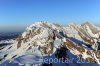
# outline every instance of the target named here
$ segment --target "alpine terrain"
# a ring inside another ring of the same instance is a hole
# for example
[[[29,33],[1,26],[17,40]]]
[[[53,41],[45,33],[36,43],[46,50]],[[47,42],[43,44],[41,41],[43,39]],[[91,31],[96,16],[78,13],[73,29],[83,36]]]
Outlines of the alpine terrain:
[[[81,24],[73,24],[73,23],[66,26],[62,26],[58,24],[56,24],[45,22],[37,22],[27,27],[25,31],[15,39],[13,40],[12,38],[12,43],[7,45],[1,46],[0,47],[0,66],[100,66],[100,28],[88,22]]]

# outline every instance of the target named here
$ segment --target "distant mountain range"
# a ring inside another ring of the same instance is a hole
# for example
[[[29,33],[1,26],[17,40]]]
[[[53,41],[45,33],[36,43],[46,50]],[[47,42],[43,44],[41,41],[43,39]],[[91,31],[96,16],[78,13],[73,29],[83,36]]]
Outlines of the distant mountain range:
[[[67,26],[62,26],[58,24],[54,24],[46,22],[37,22],[26,28],[26,29],[22,34],[18,33],[12,33],[11,36],[14,38],[16,38],[14,42],[12,44],[0,47],[0,61],[2,66],[4,65],[13,66],[25,65],[29,66],[36,65],[38,66],[40,63],[40,66],[99,66],[100,64],[100,28],[88,22],[81,24],[73,24],[75,23],[70,24]],[[41,61],[44,60],[45,58],[50,59],[63,59],[61,60],[65,63],[59,62],[50,62],[49,60],[46,62]],[[66,58],[71,59],[69,60],[74,59],[72,62],[67,62],[66,64]],[[1,37],[4,34],[0,34]],[[12,36],[13,34],[14,36],[14,37]],[[9,35],[10,37],[10,34],[8,34]],[[15,37],[18,36],[17,38]],[[42,60],[41,59],[42,57]]]
[[[20,35],[21,35],[22,32],[0,32],[0,41],[3,40],[12,39],[16,38]]]

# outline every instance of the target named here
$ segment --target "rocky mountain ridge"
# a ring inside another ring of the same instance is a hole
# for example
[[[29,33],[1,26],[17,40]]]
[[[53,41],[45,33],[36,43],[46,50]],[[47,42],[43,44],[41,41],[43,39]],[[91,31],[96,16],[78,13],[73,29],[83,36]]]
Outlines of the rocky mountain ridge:
[[[88,22],[78,25],[74,24],[71,24],[65,27],[64,25],[64,27],[57,24],[54,24],[46,22],[38,22],[34,24],[33,24],[26,28],[26,30],[16,39],[16,43],[13,44],[5,47],[0,50],[0,59],[1,63],[3,63],[8,60],[10,60],[10,62],[14,61],[17,58],[21,56],[27,55],[26,54],[26,52],[30,50],[33,50],[35,47],[35,51],[37,49],[43,57],[46,56],[51,56],[56,53],[58,47],[59,48],[63,47],[67,49],[69,49],[67,50],[71,52],[70,53],[78,57],[80,57],[91,63],[95,62],[96,63],[99,65],[100,65],[100,40],[99,42],[100,36],[100,28],[95,26],[92,24]],[[28,65],[33,64],[34,66],[34,63],[27,63]],[[21,64],[25,64],[23,63],[21,63]],[[26,61],[25,63],[26,64]]]

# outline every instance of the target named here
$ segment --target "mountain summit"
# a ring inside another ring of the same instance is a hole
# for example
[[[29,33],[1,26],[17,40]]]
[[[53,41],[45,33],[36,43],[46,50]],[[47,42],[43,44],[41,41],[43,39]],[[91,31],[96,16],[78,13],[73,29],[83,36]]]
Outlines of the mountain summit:
[[[66,59],[65,58],[71,59],[72,58],[76,59],[71,63],[72,64],[68,63],[52,63],[53,66],[57,65],[57,66],[62,66],[62,64],[65,66],[71,64],[69,65],[74,66],[72,65],[80,66],[84,66],[92,64],[95,66],[99,66],[100,64],[100,32],[100,28],[88,22],[81,24],[71,24],[67,26],[61,26],[58,24],[54,24],[46,22],[39,22],[35,23],[26,28],[26,29],[17,39],[16,37],[16,42],[10,45],[5,46],[0,48],[0,59],[1,65],[4,65],[10,62],[11,63],[18,63],[20,65],[36,65],[40,64],[42,66],[42,64],[44,64],[43,60],[45,57],[48,58],[54,58],[58,59],[62,58]],[[77,63],[78,60],[75,60],[79,58],[79,59],[81,58],[87,62],[81,63]],[[42,58],[43,59],[41,61],[41,56]],[[65,61],[64,59],[63,61]],[[60,64],[58,65],[56,64]]]

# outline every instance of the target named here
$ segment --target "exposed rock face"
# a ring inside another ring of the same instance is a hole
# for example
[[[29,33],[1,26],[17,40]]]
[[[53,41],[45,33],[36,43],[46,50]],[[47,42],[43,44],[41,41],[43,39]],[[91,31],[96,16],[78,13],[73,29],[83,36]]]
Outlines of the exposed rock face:
[[[56,51],[55,49],[59,47],[63,46],[71,52],[72,54],[82,58],[89,61],[90,62],[95,62],[99,64],[100,64],[100,45],[98,41],[98,43],[96,42],[100,39],[99,36],[100,32],[100,28],[97,27],[89,23],[88,22],[80,25],[71,24],[71,25],[64,27],[62,25],[62,27],[57,24],[52,24],[45,22],[38,22],[38,23],[30,25],[30,26],[26,28],[25,32],[23,32],[21,36],[20,36],[15,40],[18,41],[14,44],[8,47],[7,46],[7,50],[5,49],[0,50],[1,54],[3,54],[2,60],[0,61],[4,62],[4,61],[12,59],[12,60],[18,57],[23,55],[26,51],[36,48],[39,48],[37,49],[42,52],[40,53],[43,55],[52,55]],[[6,51],[4,50],[8,51],[7,53],[3,53],[3,51]],[[72,38],[74,39],[71,39]],[[13,52],[10,52],[11,51]]]
[[[65,39],[68,41],[64,42],[64,46],[66,46],[73,54],[78,56],[79,57],[83,58],[89,61],[90,62],[97,62],[97,64],[99,59],[100,61],[100,53],[97,51],[93,50],[89,50],[83,47],[78,45],[72,41],[68,39]],[[98,58],[98,59],[97,60],[97,58]]]

